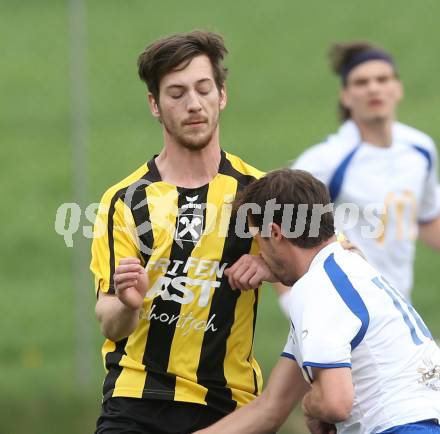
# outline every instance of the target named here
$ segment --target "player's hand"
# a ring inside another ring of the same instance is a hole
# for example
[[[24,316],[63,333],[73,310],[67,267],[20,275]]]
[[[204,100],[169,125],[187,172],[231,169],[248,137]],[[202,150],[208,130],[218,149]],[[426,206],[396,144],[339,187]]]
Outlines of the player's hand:
[[[120,260],[119,265],[115,270],[114,277],[115,292],[120,301],[129,308],[135,310],[142,307],[144,298],[148,287],[148,277],[146,272],[139,259],[134,257],[132,258],[124,258]]]
[[[324,422],[321,421],[305,414],[305,423],[311,434],[336,434],[336,429],[335,425]]]
[[[364,259],[366,259],[363,253],[358,246],[352,243],[351,242],[351,241],[346,238],[340,241],[339,241],[341,246],[346,250],[348,250],[357,254],[363,258]]]
[[[258,288],[263,281],[272,282],[278,281],[272,273],[266,263],[261,256],[260,256],[246,254],[241,257],[230,267],[225,270],[225,274],[228,278],[229,284],[232,289],[248,290]]]

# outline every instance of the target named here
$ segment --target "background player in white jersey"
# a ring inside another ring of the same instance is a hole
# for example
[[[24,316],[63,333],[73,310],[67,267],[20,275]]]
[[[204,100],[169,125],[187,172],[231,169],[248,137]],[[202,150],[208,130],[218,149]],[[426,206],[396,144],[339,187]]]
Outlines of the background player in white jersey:
[[[330,190],[331,198],[339,212],[335,214],[336,228],[342,230],[352,243],[360,247],[368,260],[409,298],[413,280],[413,265],[417,235],[432,248],[440,250],[440,202],[436,197],[435,190],[437,182],[437,151],[433,140],[422,132],[396,121],[396,110],[403,96],[402,84],[399,80],[395,63],[391,56],[383,50],[368,43],[349,43],[333,45],[330,54],[332,69],[341,77],[340,108],[342,124],[336,134],[330,136],[322,143],[311,147],[295,161],[293,168],[306,170],[325,183]],[[344,206],[337,206],[348,203],[356,205],[358,212],[353,208],[342,224]]]
[[[245,189],[238,205],[251,203],[260,207],[261,214],[247,208],[249,223],[253,228],[263,258],[277,278],[286,285],[293,285],[289,297],[289,307],[291,330],[282,356],[272,373],[268,386],[259,398],[198,434],[229,433],[254,434],[271,432],[280,426],[296,403],[301,400],[308,427],[313,434],[336,433],[340,434],[401,433],[440,433],[440,350],[432,339],[428,329],[412,306],[372,267],[359,255],[345,250],[336,242],[332,213],[315,213],[316,205],[330,203],[330,197],[324,184],[305,171],[284,169],[270,173]],[[299,204],[306,204],[307,216],[302,218]],[[279,206],[276,210],[271,202],[275,197]],[[273,210],[266,211],[270,203]]]

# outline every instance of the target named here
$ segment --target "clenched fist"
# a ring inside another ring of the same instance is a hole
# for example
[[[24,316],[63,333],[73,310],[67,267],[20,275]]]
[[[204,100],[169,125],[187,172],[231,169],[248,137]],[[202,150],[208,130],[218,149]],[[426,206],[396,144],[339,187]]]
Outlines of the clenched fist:
[[[148,287],[148,277],[146,272],[139,259],[132,257],[130,258],[124,258],[120,260],[119,265],[116,269],[114,275],[114,282],[116,295],[123,304],[134,310],[138,309],[142,307],[144,298]]]

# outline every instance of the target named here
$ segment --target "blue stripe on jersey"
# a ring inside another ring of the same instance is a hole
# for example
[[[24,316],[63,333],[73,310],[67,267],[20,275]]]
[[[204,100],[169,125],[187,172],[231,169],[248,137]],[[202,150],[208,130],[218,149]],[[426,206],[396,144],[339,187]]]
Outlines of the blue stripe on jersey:
[[[417,145],[412,145],[413,148],[417,151],[427,160],[428,166],[427,171],[430,172],[432,165],[432,158],[429,152],[429,151],[424,148]]]
[[[413,324],[409,317],[408,313],[404,310],[402,305],[400,301],[406,306],[412,315],[418,326],[426,338],[433,339],[428,329],[412,306],[405,300],[401,294],[385,281],[388,285],[384,285],[378,277],[374,277],[372,281],[375,285],[382,289],[389,295],[392,300],[395,307],[401,314],[404,321],[408,327],[410,331],[411,337],[415,345],[420,345],[424,343],[419,337]]]
[[[338,196],[341,190],[346,171],[352,159],[357,151],[360,147],[360,145],[357,145],[342,161],[336,169],[329,181],[328,187],[330,194],[332,202],[334,202]]]
[[[351,342],[351,349],[354,350],[360,343],[364,337],[368,328],[370,320],[369,314],[364,302],[344,272],[335,261],[333,252],[324,262],[324,268],[333,285],[347,306],[361,321],[361,326],[357,334]]]
[[[286,352],[282,352],[281,355],[283,357],[285,357],[296,361],[296,360],[295,356],[291,354]]]
[[[303,363],[303,367],[310,366],[308,367],[313,367],[329,369],[334,368],[347,367],[351,368],[351,363],[333,363],[327,364],[323,363],[309,362],[307,361]]]
[[[410,303],[403,297],[401,293],[394,288],[385,278],[382,278],[387,284],[389,287],[400,299],[408,308],[409,312],[411,313],[419,328],[422,332],[424,336],[432,340],[433,339],[431,334],[429,330],[423,321],[418,313]]]
[[[429,420],[410,423],[393,427],[379,433],[377,434],[413,434],[418,433],[423,434],[436,434],[440,433],[440,427],[437,419],[433,419]]]

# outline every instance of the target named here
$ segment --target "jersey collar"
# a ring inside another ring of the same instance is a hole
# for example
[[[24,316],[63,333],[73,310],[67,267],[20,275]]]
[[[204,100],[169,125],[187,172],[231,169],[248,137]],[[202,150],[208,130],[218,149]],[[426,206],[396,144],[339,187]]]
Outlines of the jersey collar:
[[[336,241],[326,246],[317,253],[313,259],[310,265],[309,270],[326,260],[328,256],[338,251],[342,251],[343,249],[339,242],[337,241]]]

